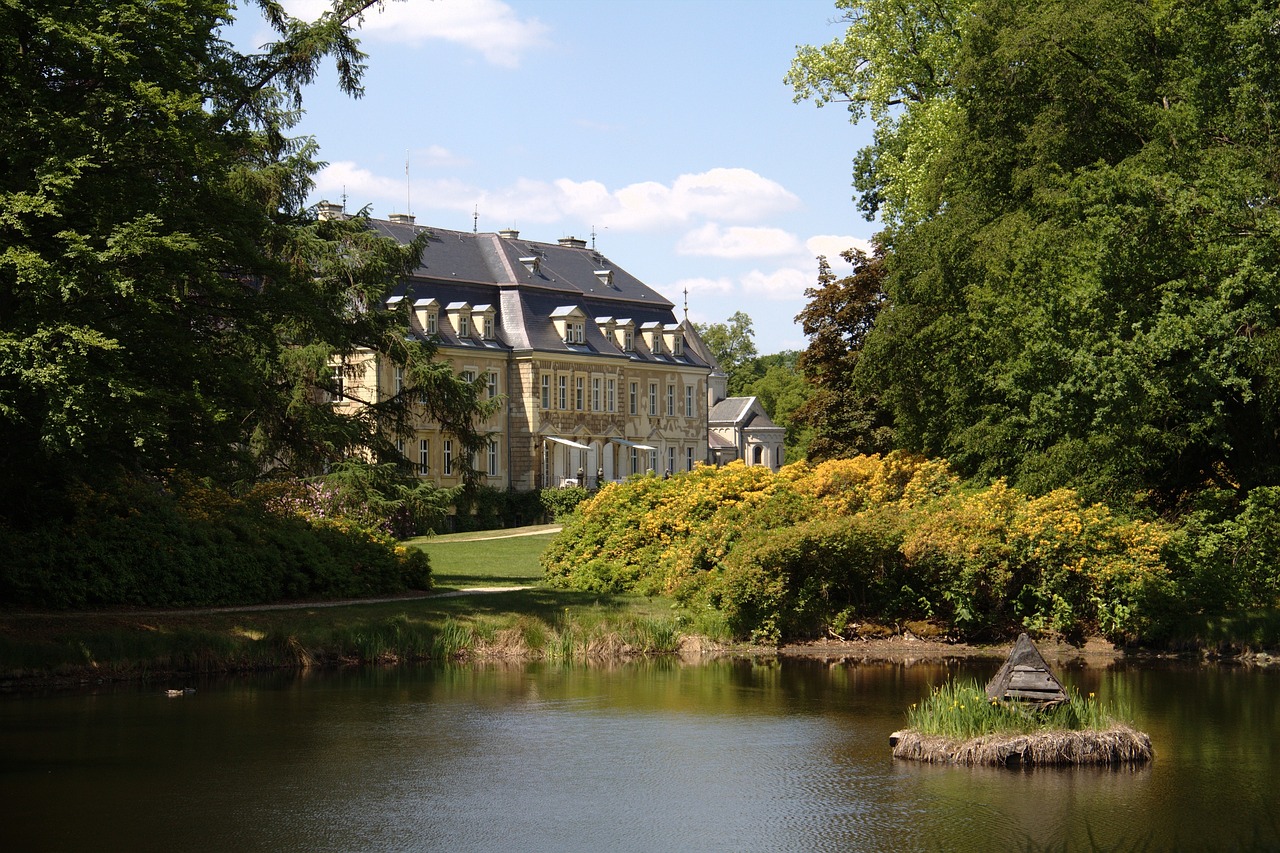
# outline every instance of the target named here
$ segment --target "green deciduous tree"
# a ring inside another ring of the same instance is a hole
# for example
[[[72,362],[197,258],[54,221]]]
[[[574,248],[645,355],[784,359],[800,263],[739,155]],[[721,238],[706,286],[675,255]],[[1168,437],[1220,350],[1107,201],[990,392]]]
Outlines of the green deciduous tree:
[[[315,143],[286,136],[298,117],[302,90],[332,58],[341,89],[359,96],[363,57],[351,32],[371,0],[339,0],[314,24],[293,19],[273,0],[238,3],[265,16],[278,40],[257,53],[242,54],[220,36],[238,4],[214,0],[118,0],[109,4],[46,0],[0,3],[0,328],[0,481],[25,487],[5,490],[0,518],[38,514],[41,494],[55,495],[76,481],[106,481],[121,472],[152,477],[176,469],[226,482],[254,476],[265,469],[309,474],[364,447],[383,452],[421,389],[434,415],[467,442],[480,443],[471,425],[476,392],[431,358],[430,346],[405,340],[406,317],[377,310],[388,285],[415,266],[422,244],[403,248],[372,236],[361,219],[318,221],[303,205],[318,164]],[[390,401],[371,401],[351,417],[320,401],[337,389],[330,361],[348,359],[363,348],[407,366],[415,392]]]
[[[694,324],[695,329],[709,349],[728,379],[727,388],[729,396],[740,396],[746,394],[749,385],[756,377],[756,364],[757,352],[754,340],[754,331],[751,318],[743,312],[739,311],[733,314],[726,323]]]
[[[950,459],[966,474],[1007,478],[1036,492],[1071,483],[1090,497],[1171,507],[1205,486],[1242,490],[1280,478],[1280,363],[1276,333],[1280,310],[1280,10],[1262,0],[1228,0],[1211,4],[1141,3],[1124,0],[980,0],[946,18],[955,39],[937,96],[952,103],[946,135],[922,134],[900,121],[893,126],[902,143],[936,147],[923,176],[901,186],[936,190],[918,216],[890,215],[883,233],[884,301],[851,372],[893,427],[897,445]],[[894,52],[910,46],[901,27],[880,37],[879,50]],[[868,14],[875,3],[852,3]]]

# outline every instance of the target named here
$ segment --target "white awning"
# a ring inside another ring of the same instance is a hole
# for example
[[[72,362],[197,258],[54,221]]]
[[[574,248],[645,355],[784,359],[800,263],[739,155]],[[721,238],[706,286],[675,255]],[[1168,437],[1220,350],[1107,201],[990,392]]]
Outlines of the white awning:
[[[609,440],[615,443],[625,446],[641,450],[656,451],[655,447],[648,445],[633,442],[619,438],[611,437]]]
[[[587,445],[572,441],[567,439],[551,436],[542,436],[545,440],[584,450],[591,450],[592,448]]]

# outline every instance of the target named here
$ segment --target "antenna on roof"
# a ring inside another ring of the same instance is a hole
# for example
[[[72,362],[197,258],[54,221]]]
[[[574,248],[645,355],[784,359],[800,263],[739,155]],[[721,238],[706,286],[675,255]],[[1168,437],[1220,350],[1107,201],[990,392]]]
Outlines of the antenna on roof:
[[[687,286],[683,289],[684,299],[684,318],[687,323],[688,319],[688,312],[689,308],[688,303],[688,296],[689,292]]]
[[[473,233],[478,233],[478,202],[473,211]]]
[[[345,215],[346,209],[347,204],[348,196],[345,185],[344,183],[341,197],[342,205],[342,210]]]
[[[592,225],[590,234],[591,238],[591,247],[593,251],[596,249],[596,232],[595,227],[596,226]]]
[[[406,149],[405,176],[406,174],[406,213],[412,214],[412,210],[410,196],[410,170],[409,149]]]

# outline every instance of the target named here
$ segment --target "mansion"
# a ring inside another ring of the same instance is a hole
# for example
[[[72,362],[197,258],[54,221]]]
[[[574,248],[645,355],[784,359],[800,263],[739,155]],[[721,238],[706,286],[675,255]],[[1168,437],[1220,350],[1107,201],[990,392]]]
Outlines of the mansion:
[[[487,450],[471,462],[488,486],[526,490],[579,483],[591,487],[639,473],[675,473],[736,458],[777,468],[783,460],[781,433],[760,410],[756,438],[745,432],[738,437],[741,448],[726,453],[723,431],[711,432],[711,410],[724,405],[723,375],[688,321],[677,321],[670,302],[581,240],[570,236],[551,244],[522,239],[515,229],[491,233],[462,232],[416,226],[412,216],[393,214],[389,219],[369,221],[378,233],[406,244],[426,230],[430,238],[418,269],[388,295],[386,306],[408,305],[411,335],[435,341],[437,356],[467,380],[481,379],[498,408],[478,427],[489,436]],[[455,439],[435,425],[420,421],[400,447],[419,475],[446,487],[462,481]],[[368,355],[340,368],[345,385],[360,399],[383,399],[404,389],[399,370]],[[320,217],[343,216],[340,204],[320,203]]]

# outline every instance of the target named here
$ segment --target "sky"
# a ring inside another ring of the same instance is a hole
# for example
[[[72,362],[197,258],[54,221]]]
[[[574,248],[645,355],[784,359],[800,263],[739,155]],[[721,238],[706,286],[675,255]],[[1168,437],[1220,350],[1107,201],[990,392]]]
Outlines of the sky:
[[[796,102],[784,79],[799,44],[825,44],[844,34],[833,0],[398,0],[365,17],[360,46],[368,55],[362,99],[340,93],[329,71],[308,88],[297,134],[315,136],[327,166],[318,174],[311,202],[345,200],[349,212],[365,207],[377,218],[410,211],[421,226],[458,230],[518,228],[522,238],[551,243],[564,236],[579,237],[670,300],[683,318],[686,289],[690,321],[722,323],[739,310],[750,316],[759,354],[805,349],[806,338],[794,318],[805,305],[804,289],[816,285],[817,255],[825,255],[838,275],[850,269],[838,255],[848,247],[864,248],[877,227],[857,212],[851,185],[853,156],[870,138],[870,127],[852,125],[842,106]],[[271,40],[270,32],[247,11],[228,36],[243,49]],[[324,6],[323,0],[284,0],[290,13],[312,20]]]

